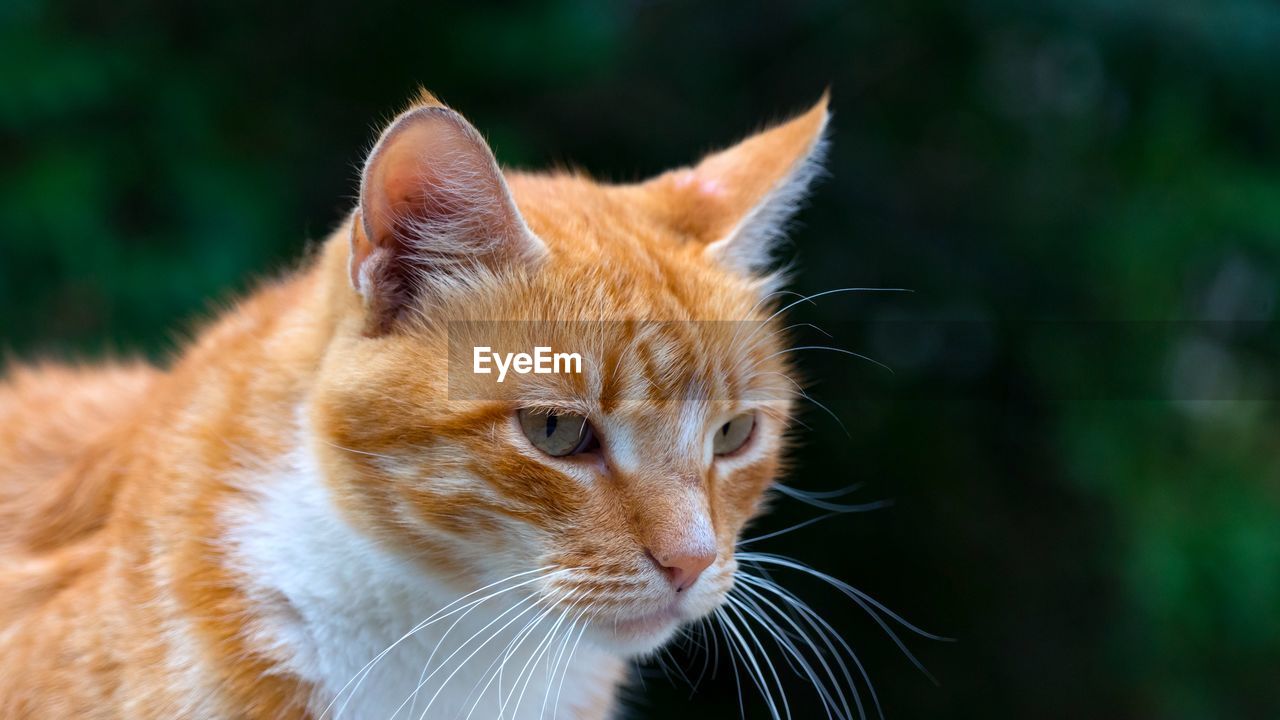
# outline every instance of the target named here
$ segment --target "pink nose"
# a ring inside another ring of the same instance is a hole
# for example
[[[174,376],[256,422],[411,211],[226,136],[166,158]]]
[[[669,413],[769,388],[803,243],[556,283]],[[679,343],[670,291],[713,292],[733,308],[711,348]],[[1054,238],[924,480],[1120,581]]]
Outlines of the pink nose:
[[[692,586],[700,576],[716,559],[715,551],[705,550],[687,552],[657,553],[649,551],[650,556],[666,573],[677,592],[682,592]]]

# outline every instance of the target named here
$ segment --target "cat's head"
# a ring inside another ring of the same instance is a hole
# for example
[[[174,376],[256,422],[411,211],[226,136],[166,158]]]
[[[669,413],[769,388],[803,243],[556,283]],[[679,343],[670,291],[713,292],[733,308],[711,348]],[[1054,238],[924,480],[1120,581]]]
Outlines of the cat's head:
[[[479,133],[459,114],[428,97],[392,121],[371,153],[362,176],[360,204],[351,221],[343,320],[325,358],[310,415],[329,485],[350,522],[461,591],[503,580],[494,589],[516,588],[494,602],[524,597],[587,619],[587,638],[621,653],[643,653],[665,642],[679,625],[717,609],[733,582],[735,544],[779,471],[796,386],[787,363],[771,257],[775,243],[814,174],[828,115],[825,97],[807,112],[698,162],[637,184],[603,184],[577,174],[503,174]],[[539,348],[579,355],[581,372],[521,373],[511,365],[500,383],[497,356]],[[475,373],[476,347],[487,347],[489,374]]]

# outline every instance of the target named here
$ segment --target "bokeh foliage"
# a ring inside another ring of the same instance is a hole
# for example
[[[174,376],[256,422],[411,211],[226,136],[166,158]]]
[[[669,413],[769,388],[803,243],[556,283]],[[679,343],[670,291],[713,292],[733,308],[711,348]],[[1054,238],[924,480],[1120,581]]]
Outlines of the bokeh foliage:
[[[1280,718],[1280,425],[1275,321],[1280,263],[1280,6],[1260,0],[1190,0],[726,3],[553,1],[535,4],[328,2],[263,7],[131,0],[109,3],[4,0],[0,23],[0,339],[20,356],[96,357],[141,351],[162,362],[191,324],[260,277],[286,269],[350,207],[357,167],[375,129],[423,83],[470,116],[511,166],[575,165],[617,181],[647,176],[807,104],[831,84],[836,111],[830,172],[793,235],[798,291],[855,286],[909,287],[912,295],[839,294],[796,309],[796,319],[824,326],[840,344],[895,366],[894,375],[837,354],[802,354],[814,395],[844,422],[810,410],[791,485],[812,490],[867,483],[852,499],[894,498],[893,509],[830,519],[762,544],[847,579],[955,644],[911,641],[942,685],[923,680],[870,620],[837,593],[797,578],[793,584],[856,645],[890,718]],[[694,695],[650,670],[634,701],[636,717],[738,717],[733,675],[724,668]],[[778,529],[821,512],[785,499],[761,529]],[[797,717],[817,717],[816,698],[796,679],[788,688]],[[749,717],[764,717],[758,698],[748,686]],[[696,676],[701,656],[675,652]]]

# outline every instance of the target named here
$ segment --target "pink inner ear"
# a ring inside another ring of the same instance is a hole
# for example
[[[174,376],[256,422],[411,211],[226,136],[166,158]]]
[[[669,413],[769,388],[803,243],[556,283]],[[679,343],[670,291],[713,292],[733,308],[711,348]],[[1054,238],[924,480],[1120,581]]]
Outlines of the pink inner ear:
[[[471,138],[464,128],[447,117],[428,115],[418,122],[396,130],[370,162],[365,204],[373,243],[377,245],[394,244],[396,235],[431,226],[455,227],[462,222],[478,225],[489,223],[495,226],[482,229],[491,234],[501,234],[512,220],[505,212],[499,178],[486,148]]]
[[[717,198],[725,196],[727,192],[725,187],[719,179],[710,177],[700,177],[695,170],[687,170],[679,173],[675,178],[674,183],[676,188],[683,191],[691,191],[707,197]]]

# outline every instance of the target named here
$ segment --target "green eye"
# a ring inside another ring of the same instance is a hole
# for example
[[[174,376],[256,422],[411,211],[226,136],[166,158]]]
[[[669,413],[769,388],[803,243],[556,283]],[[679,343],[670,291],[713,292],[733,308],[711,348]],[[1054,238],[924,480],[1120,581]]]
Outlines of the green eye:
[[[755,414],[748,412],[735,417],[716,430],[713,439],[713,450],[716,455],[724,455],[732,453],[743,447],[751,436],[755,425]]]
[[[571,455],[586,451],[594,446],[595,438],[592,427],[585,417],[576,414],[548,412],[534,409],[520,409],[517,414],[523,431],[530,442],[536,447],[551,456],[558,457]]]

